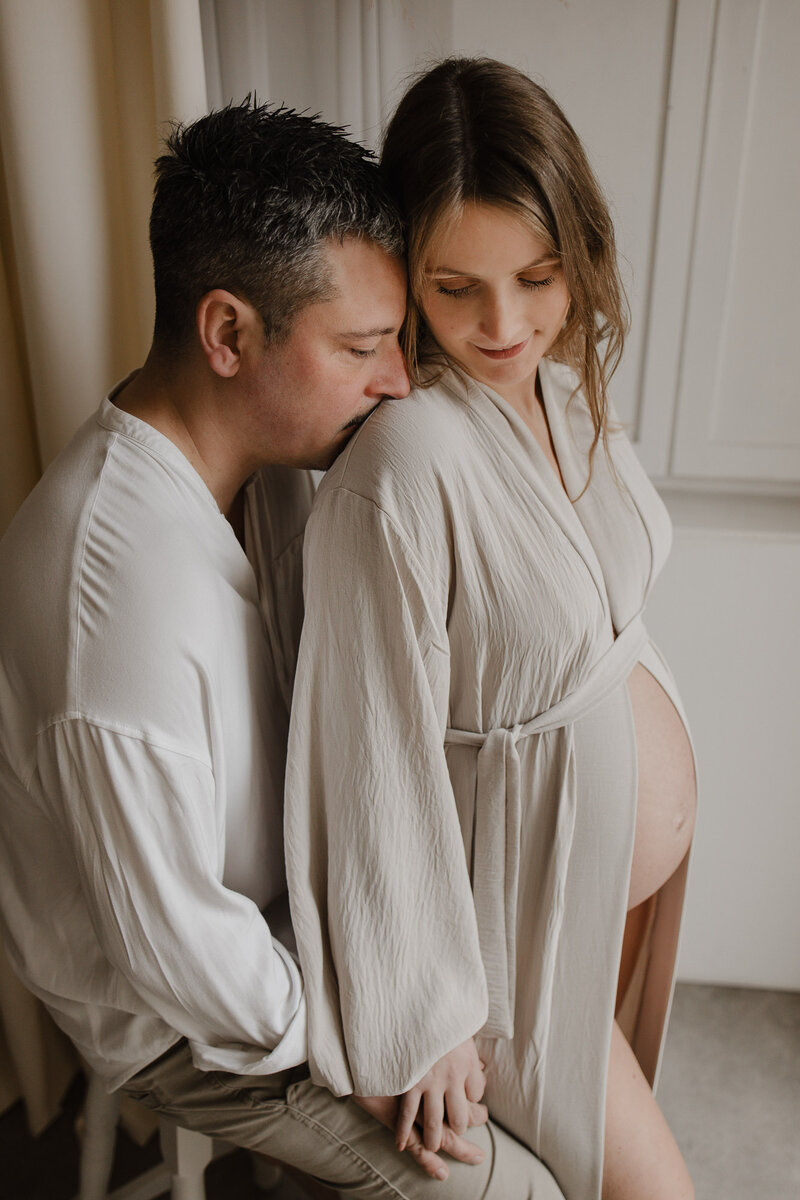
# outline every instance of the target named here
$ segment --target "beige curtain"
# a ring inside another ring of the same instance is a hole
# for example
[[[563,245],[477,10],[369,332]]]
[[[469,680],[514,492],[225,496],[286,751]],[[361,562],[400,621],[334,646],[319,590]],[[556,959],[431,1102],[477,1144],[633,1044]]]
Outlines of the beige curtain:
[[[189,119],[207,109],[199,0],[3,0],[0,10],[0,305],[3,390],[0,411],[0,462],[2,478],[0,521],[5,525],[35,479],[115,381],[143,359],[151,334],[152,306],[147,230],[153,162],[165,124],[170,118]]]
[[[0,378],[0,534],[39,475],[117,379],[144,360],[152,328],[152,291],[147,229],[152,186],[152,165],[161,135],[170,119],[190,120],[207,109],[199,0],[2,0],[0,7]],[[0,1110],[24,1095],[32,1129],[37,1132],[53,1117],[65,1085],[76,1068],[74,1056],[39,1004],[19,985],[0,954]]]
[[[282,101],[294,108],[321,113],[327,120],[348,126],[353,137],[374,149],[379,143],[382,124],[394,107],[410,72],[434,58],[453,51],[454,0],[291,0],[200,0],[210,104],[217,106],[255,90],[261,100]]]

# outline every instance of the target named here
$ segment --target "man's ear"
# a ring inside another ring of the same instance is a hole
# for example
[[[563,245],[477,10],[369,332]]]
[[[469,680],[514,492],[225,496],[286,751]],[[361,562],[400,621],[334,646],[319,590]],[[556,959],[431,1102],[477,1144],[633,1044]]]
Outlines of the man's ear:
[[[216,289],[205,294],[198,304],[196,312],[196,323],[201,346],[211,369],[222,378],[230,378],[237,374],[241,365],[242,341],[257,331],[254,326],[260,325],[260,320],[251,305],[226,290]]]

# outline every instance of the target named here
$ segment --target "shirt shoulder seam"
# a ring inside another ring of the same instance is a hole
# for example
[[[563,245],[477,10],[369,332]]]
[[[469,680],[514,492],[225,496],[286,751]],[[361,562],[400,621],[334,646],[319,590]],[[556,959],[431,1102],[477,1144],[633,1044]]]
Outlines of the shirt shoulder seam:
[[[115,443],[119,441],[124,442],[143,453],[172,476],[175,471],[175,464],[167,454],[161,452],[157,446],[152,446],[124,430],[106,423],[98,416],[98,425],[111,435],[108,458]],[[185,460],[187,470],[180,473],[180,477],[183,482],[208,503],[212,511],[221,516],[218,508],[210,491],[205,487],[204,482],[187,460]]]
[[[84,575],[88,541],[106,470],[114,449],[118,435],[114,431],[112,439],[107,449],[97,481],[83,536],[81,547],[80,565],[78,571],[78,576],[74,658],[73,663],[73,698],[77,704],[80,687],[80,652],[82,639],[81,628],[84,585]]]
[[[166,752],[177,757],[181,757],[199,764],[213,773],[213,767],[209,760],[179,746],[154,738],[143,731],[119,722],[94,717],[80,711],[69,711],[42,724],[35,732],[36,740],[55,726],[70,724],[82,724],[100,730],[112,733],[132,741],[138,741],[150,748]]]

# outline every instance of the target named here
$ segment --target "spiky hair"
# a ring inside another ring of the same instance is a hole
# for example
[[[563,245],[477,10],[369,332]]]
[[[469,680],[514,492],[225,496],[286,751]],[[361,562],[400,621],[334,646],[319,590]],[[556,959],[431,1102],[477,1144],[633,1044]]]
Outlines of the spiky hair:
[[[260,104],[249,96],[240,104],[231,104],[188,125],[175,125],[166,144],[167,152],[156,160],[156,185],[150,223],[156,297],[155,341],[175,348],[191,337],[197,303],[210,289],[225,288],[253,305],[263,318],[267,340],[281,340],[302,308],[331,294],[323,253],[325,243],[351,236],[367,239],[395,255],[403,253],[402,229],[395,207],[385,194],[372,154],[344,136],[344,130],[282,106]]]

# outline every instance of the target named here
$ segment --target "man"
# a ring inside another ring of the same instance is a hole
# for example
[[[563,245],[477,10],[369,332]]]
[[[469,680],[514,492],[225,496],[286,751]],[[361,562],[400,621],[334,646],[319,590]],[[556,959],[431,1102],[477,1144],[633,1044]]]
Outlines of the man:
[[[144,366],[116,388],[58,458],[22,508],[0,546],[0,905],[3,937],[15,968],[111,1089],[120,1087],[185,1125],[249,1147],[365,1196],[483,1196],[501,1157],[532,1178],[538,1165],[499,1130],[479,1129],[480,1148],[449,1131],[450,1178],[444,1189],[426,1177],[449,1169],[414,1136],[410,1157],[396,1151],[390,1132],[350,1099],[336,1099],[307,1079],[305,999],[286,910],[281,831],[282,771],[300,606],[302,528],[312,495],[308,475],[286,467],[325,468],[381,399],[406,395],[408,382],[397,339],[406,301],[400,225],[363,150],[314,118],[247,104],[224,109],[174,133],[159,161],[151,223],[156,299],[154,342]]]

